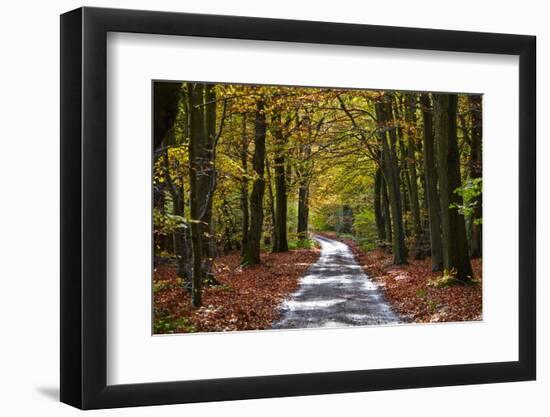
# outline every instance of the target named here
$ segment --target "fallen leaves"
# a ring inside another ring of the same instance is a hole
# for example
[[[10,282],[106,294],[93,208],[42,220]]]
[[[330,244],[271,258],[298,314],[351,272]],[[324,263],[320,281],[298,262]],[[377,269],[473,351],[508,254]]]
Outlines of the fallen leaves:
[[[332,234],[328,237],[338,239],[349,245],[357,259],[369,277],[379,284],[381,289],[392,306],[402,317],[412,322],[449,322],[482,320],[482,259],[472,259],[472,266],[476,285],[462,285],[458,284],[445,286],[432,285],[441,277],[442,272],[431,272],[431,261],[429,257],[423,260],[410,260],[408,265],[392,265],[392,255],[382,249],[377,249],[366,252],[361,249],[357,243],[349,239],[339,239]]]
[[[240,330],[256,330],[269,328],[279,315],[278,308],[282,300],[297,289],[299,279],[311,264],[317,260],[320,252],[316,249],[299,249],[283,253],[262,253],[262,264],[244,268],[240,267],[240,257],[236,252],[216,259],[214,264],[216,278],[221,285],[205,288],[203,292],[203,306],[197,309],[191,307],[189,294],[179,283],[174,264],[159,264],[155,270],[153,279],[154,295],[154,333],[218,332]]]

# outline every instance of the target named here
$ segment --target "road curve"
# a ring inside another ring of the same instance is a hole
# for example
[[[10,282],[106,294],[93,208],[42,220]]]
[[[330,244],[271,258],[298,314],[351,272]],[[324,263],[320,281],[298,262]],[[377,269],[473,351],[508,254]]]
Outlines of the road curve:
[[[314,239],[321,245],[321,255],[317,262],[311,266],[305,276],[301,278],[299,289],[280,305],[281,317],[271,326],[276,329],[357,326],[388,324],[400,323],[400,319],[393,311],[378,287],[364,272],[355,259],[349,247],[341,242],[316,235]]]

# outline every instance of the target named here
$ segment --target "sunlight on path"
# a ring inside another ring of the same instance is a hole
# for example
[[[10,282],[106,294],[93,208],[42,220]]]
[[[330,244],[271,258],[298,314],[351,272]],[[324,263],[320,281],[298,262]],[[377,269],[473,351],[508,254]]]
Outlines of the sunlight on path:
[[[375,283],[369,279],[355,260],[350,248],[346,244],[320,236],[314,236],[315,240],[321,244],[321,256],[300,281],[300,287],[291,297],[283,302],[280,307],[282,313],[280,319],[273,324],[273,328],[278,329],[288,328],[331,327],[386,324],[399,323],[399,318],[392,310]]]

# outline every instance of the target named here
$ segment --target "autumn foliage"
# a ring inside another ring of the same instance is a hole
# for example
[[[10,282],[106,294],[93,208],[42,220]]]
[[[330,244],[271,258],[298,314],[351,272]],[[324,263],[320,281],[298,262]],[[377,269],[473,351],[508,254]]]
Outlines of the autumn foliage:
[[[174,333],[268,329],[277,320],[282,301],[298,289],[298,280],[319,254],[311,247],[313,233],[329,232],[348,243],[368,276],[377,283],[402,322],[424,322],[480,320],[482,316],[482,287],[481,282],[483,181],[482,176],[482,94],[424,92],[239,84],[185,81],[158,81],[153,84],[153,167],[152,171],[154,276],[153,333]],[[351,294],[342,298],[347,310],[360,295]],[[348,279],[337,263],[333,275]],[[322,270],[318,285],[326,285],[327,270]],[[341,287],[336,286],[336,299],[341,295]]]

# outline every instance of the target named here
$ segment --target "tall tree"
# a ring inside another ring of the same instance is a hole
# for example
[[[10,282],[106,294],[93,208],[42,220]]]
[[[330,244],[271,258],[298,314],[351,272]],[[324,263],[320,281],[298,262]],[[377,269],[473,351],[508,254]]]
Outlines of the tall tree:
[[[249,220],[249,207],[248,174],[248,152],[249,142],[247,134],[247,116],[245,112],[242,117],[242,128],[240,152],[240,156],[242,171],[240,193],[240,200],[242,215],[242,224],[241,231],[242,235],[241,242],[241,257],[243,257],[248,244]]]
[[[190,113],[189,168],[190,196],[190,223],[193,261],[192,264],[192,278],[191,283],[192,303],[194,307],[200,307],[202,304],[202,280],[203,276],[202,251],[202,234],[200,225],[201,219],[201,210],[199,184],[198,177],[202,168],[200,163],[199,156],[205,140],[204,121],[204,115],[202,110],[204,94],[204,86],[201,84],[187,83],[188,108]]]
[[[203,104],[201,108],[204,112],[204,125],[205,137],[204,144],[200,149],[199,158],[200,170],[198,174],[198,178],[201,222],[200,221],[202,250],[203,260],[203,271],[206,278],[212,279],[212,265],[215,254],[215,244],[212,217],[212,212],[213,198],[217,182],[214,156],[216,137],[216,96],[214,84],[204,84],[204,95]]]
[[[297,120],[298,125],[303,125],[305,132],[305,139],[299,146],[299,160],[295,169],[295,174],[298,184],[298,202],[297,231],[298,239],[303,240],[307,239],[308,235],[309,213],[309,189],[312,169],[311,162],[311,143],[314,134],[313,129],[312,112],[309,108],[302,120]]]
[[[391,96],[391,115],[392,121],[391,125],[396,129],[392,129],[395,141],[398,145],[395,150],[396,156],[399,149],[399,154],[396,160],[401,189],[403,213],[411,211],[410,192],[411,182],[409,174],[409,162],[407,156],[406,138],[404,133],[406,129],[403,125],[405,121],[405,111],[404,96],[399,97],[397,94],[391,94],[387,101],[389,101]],[[405,224],[404,228],[407,235],[411,235],[411,233],[407,234],[408,230],[405,216]]]
[[[299,240],[305,240],[308,236],[309,209],[309,183],[308,179],[302,179],[299,186],[298,201],[298,217],[297,232]]]
[[[165,204],[164,191],[167,190],[171,198],[172,215],[183,221],[172,230],[172,241],[173,251],[178,259],[178,276],[186,280],[190,280],[191,272],[187,226],[183,220],[185,216],[184,181],[181,170],[180,163],[177,157],[171,155],[171,151],[184,143],[188,136],[188,122],[187,101],[184,97],[184,91],[182,83],[172,83],[156,82],[154,86],[154,135],[155,159],[162,161],[163,182],[160,187],[155,187],[156,195],[160,191],[162,203],[154,205],[160,208],[165,216],[164,208]],[[176,128],[181,128],[183,132],[182,138],[175,134]],[[160,200],[155,194],[155,201]],[[163,249],[168,249],[166,244]]]
[[[391,104],[390,97],[383,96],[376,102],[375,107],[378,124],[378,131],[379,137],[382,147],[382,154],[385,180],[387,185],[392,221],[392,242],[393,264],[407,264],[406,253],[405,238],[402,209],[402,202],[400,186],[396,147],[397,138],[396,129],[392,122],[391,115]]]
[[[424,256],[421,248],[423,239],[423,231],[421,223],[420,209],[418,191],[416,161],[416,114],[416,94],[410,93],[405,95],[405,126],[404,130],[407,141],[406,145],[406,156],[404,156],[406,163],[406,168],[408,172],[408,182],[409,198],[412,216],[412,223],[414,243],[414,249],[413,250],[415,259],[422,259]]]
[[[383,175],[382,174],[381,183],[381,211],[383,216],[384,224],[384,231],[385,239],[391,246],[392,242],[392,228],[390,211],[389,204],[388,187]],[[383,168],[381,172],[384,172]]]
[[[298,194],[298,216],[297,232],[299,240],[305,240],[308,236],[309,210],[309,193],[310,173],[308,168],[309,162],[306,162],[301,168],[297,170],[297,174],[299,183]],[[303,146],[303,157],[305,161],[309,160],[311,153],[311,145],[308,143]]]
[[[458,211],[458,207],[463,204],[462,197],[456,191],[461,185],[459,153],[457,139],[457,127],[456,123],[457,113],[457,96],[453,94],[435,94],[433,98],[434,106],[435,139],[437,144],[437,162],[440,196],[443,256],[443,265],[445,269],[454,273],[456,278],[462,281],[467,281],[473,278],[472,270],[469,257],[465,223],[464,217]]]
[[[275,239],[273,247],[273,252],[284,252],[288,251],[287,227],[287,193],[285,173],[285,144],[286,140],[280,113],[278,112],[274,117],[274,129],[275,151],[274,161],[275,179],[276,208],[274,222],[275,220]]]
[[[258,99],[255,116],[254,154],[253,159],[254,180],[250,200],[250,212],[251,210],[250,225],[247,241],[247,246],[244,253],[243,260],[243,264],[248,265],[258,264],[261,262],[260,255],[260,247],[263,223],[263,202],[265,186],[264,173],[266,126],[265,107],[262,99]]]
[[[382,195],[381,191],[382,181],[382,175],[381,168],[377,167],[375,175],[374,194],[374,207],[375,221],[377,229],[377,235],[380,242],[384,242],[386,240],[386,236],[384,224],[384,220],[382,210],[382,206],[381,199]]]
[[[271,235],[264,235],[264,244],[268,245],[272,244],[272,248],[278,247],[278,238],[276,222],[275,203],[275,196],[273,191],[273,187],[272,172],[270,160],[266,151],[265,164],[265,168],[268,196],[269,214],[270,218],[269,219],[271,227]]]
[[[424,161],[424,168],[426,196],[428,210],[430,237],[432,271],[440,271],[443,267],[443,256],[442,251],[441,228],[440,209],[439,194],[437,188],[437,173],[435,161],[434,140],[433,123],[432,110],[429,95],[425,93],[421,95],[421,102],[423,121],[423,139]]]

